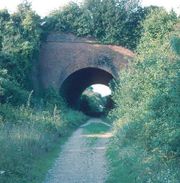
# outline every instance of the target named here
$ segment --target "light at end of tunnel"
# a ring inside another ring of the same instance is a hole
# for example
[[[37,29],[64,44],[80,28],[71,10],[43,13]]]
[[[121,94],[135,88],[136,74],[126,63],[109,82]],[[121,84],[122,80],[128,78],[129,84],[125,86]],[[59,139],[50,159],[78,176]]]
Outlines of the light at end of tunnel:
[[[93,91],[98,93],[101,94],[102,97],[106,96],[111,95],[111,90],[108,86],[101,84],[94,84],[93,86],[92,84]]]

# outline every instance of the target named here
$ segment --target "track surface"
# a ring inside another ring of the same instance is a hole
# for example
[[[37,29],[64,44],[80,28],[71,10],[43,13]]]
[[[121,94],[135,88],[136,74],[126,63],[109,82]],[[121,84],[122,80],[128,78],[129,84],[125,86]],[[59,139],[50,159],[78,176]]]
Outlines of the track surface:
[[[96,125],[104,127],[103,125],[107,127],[106,123],[99,119],[90,119],[87,123],[76,130],[64,145],[58,157],[53,166],[49,171],[46,177],[45,183],[104,183],[106,179],[107,175],[107,163],[105,153],[108,141],[111,135],[108,130],[100,131],[92,130],[96,129]]]

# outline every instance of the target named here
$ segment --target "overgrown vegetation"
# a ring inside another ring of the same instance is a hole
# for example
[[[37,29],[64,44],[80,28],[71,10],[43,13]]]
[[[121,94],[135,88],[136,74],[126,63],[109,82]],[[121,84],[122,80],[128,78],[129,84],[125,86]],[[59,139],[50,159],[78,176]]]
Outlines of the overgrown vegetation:
[[[141,36],[141,32],[142,28],[140,23],[145,17],[147,15],[150,8],[142,8],[140,5],[139,0],[131,1],[133,0],[86,0],[80,5],[75,3],[71,3],[67,6],[65,8],[61,8],[54,11],[48,16],[45,19],[44,30],[51,31],[58,32],[60,31],[68,33],[73,33],[79,36],[83,36],[94,37],[102,43],[115,44],[119,45],[124,46],[131,49],[135,49],[138,43]]]
[[[0,10],[0,35],[1,41],[0,46],[1,44],[0,51],[0,64],[1,68],[6,69],[11,80],[13,80],[12,85],[16,85],[15,82],[19,84],[21,88],[22,87],[28,89],[32,87],[30,75],[33,63],[37,62],[37,58],[40,45],[40,37],[42,29],[40,27],[41,21],[39,16],[33,11],[32,11],[31,7],[29,3],[23,3],[18,6],[17,12],[13,14],[9,14],[7,10]]]
[[[17,12],[11,14],[6,10],[0,10],[0,145],[1,149],[0,158],[0,182],[7,183],[22,182],[27,183],[38,183],[42,181],[45,174],[51,163],[46,160],[56,152],[59,141],[73,129],[77,127],[88,118],[80,112],[68,108],[62,98],[52,89],[37,93],[33,92],[33,81],[32,74],[35,66],[38,62],[38,56],[41,42],[49,32],[59,32],[72,33],[78,36],[94,37],[102,43],[121,45],[136,51],[137,55],[135,59],[125,70],[121,71],[119,79],[116,84],[113,95],[113,99],[116,105],[109,116],[114,125],[114,135],[108,151],[111,169],[108,181],[114,183],[122,182],[127,183],[140,182],[164,183],[169,182],[178,183],[180,179],[180,145],[180,127],[179,123],[180,105],[180,31],[180,21],[174,12],[168,13],[163,9],[155,7],[142,8],[138,0],[86,0],[80,5],[72,3],[65,7],[54,11],[43,19],[32,10],[30,4],[26,1],[18,6]],[[96,103],[92,97],[92,105]]]
[[[100,96],[102,95],[98,93],[93,91],[93,88],[90,86],[83,92],[79,102],[79,109],[85,113],[86,114],[90,116],[99,117],[106,116],[108,111],[110,110],[112,106],[111,105],[110,96]]]
[[[180,34],[179,25],[180,21],[176,16],[174,12],[167,13],[164,9],[157,9],[152,12],[143,23],[143,28],[144,32],[137,50],[137,55],[133,63],[131,63],[127,69],[121,72],[119,80],[116,85],[113,96],[116,106],[110,114],[111,119],[114,120],[114,137],[109,148],[108,155],[110,160],[111,172],[108,182],[125,182],[129,183],[138,182],[167,183],[169,182],[178,183],[180,179],[180,144],[179,146],[180,138],[180,82],[179,78],[180,74],[180,57],[179,53],[180,39]]]
[[[55,106],[53,110],[48,108],[43,110],[34,109],[29,107],[22,106],[15,108],[7,104],[5,104],[0,106],[1,117],[0,122],[0,145],[1,149],[0,158],[0,171],[3,172],[0,176],[0,182],[7,183],[21,182],[22,183],[37,183],[42,182],[44,178],[47,171],[52,162],[48,162],[49,160],[48,158],[52,159],[51,155],[54,154],[54,157],[59,151],[59,145],[69,133],[87,120],[87,117],[81,113],[67,108],[63,105],[60,110]]]
[[[71,131],[87,120],[86,116],[80,112],[68,108],[62,98],[52,89],[38,93],[33,92],[32,77],[33,70],[38,62],[38,60],[41,38],[43,31],[41,24],[42,20],[31,8],[31,5],[26,1],[19,5],[17,11],[11,15],[7,10],[0,10],[0,145],[1,149],[0,158],[0,182],[7,183],[21,182],[22,183],[37,183],[42,182],[47,171],[51,165],[53,158],[59,151],[59,145]]]

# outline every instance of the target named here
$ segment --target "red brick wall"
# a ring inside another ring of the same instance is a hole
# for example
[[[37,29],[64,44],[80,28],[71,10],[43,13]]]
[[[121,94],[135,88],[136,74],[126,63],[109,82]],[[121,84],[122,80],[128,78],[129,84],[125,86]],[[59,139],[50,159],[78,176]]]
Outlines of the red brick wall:
[[[117,75],[120,71],[122,67],[126,66],[128,62],[128,58],[131,58],[135,55],[131,51],[120,46],[106,45],[99,44],[91,40],[88,40],[84,38],[78,38],[72,35],[64,34],[51,34],[47,39],[47,41],[43,43],[41,48],[40,55],[40,63],[39,67],[40,81],[43,88],[47,88],[51,86],[57,89],[59,89],[63,82],[69,75],[78,70],[83,68],[92,67],[101,69],[109,72],[112,76],[117,77]]]

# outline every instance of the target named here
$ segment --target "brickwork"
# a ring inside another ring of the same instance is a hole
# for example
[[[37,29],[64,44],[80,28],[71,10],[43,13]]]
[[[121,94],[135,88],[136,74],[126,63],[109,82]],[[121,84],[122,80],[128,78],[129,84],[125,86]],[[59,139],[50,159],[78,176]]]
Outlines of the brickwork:
[[[40,62],[39,69],[40,81],[43,88],[53,87],[59,90],[63,82],[73,73],[79,70],[86,68],[94,68],[101,69],[111,74],[115,79],[122,67],[126,66],[128,62],[128,59],[134,56],[133,52],[120,46],[106,45],[102,45],[91,39],[83,38],[78,38],[71,34],[59,34],[50,34],[47,38],[46,42],[42,43],[40,54]]]

